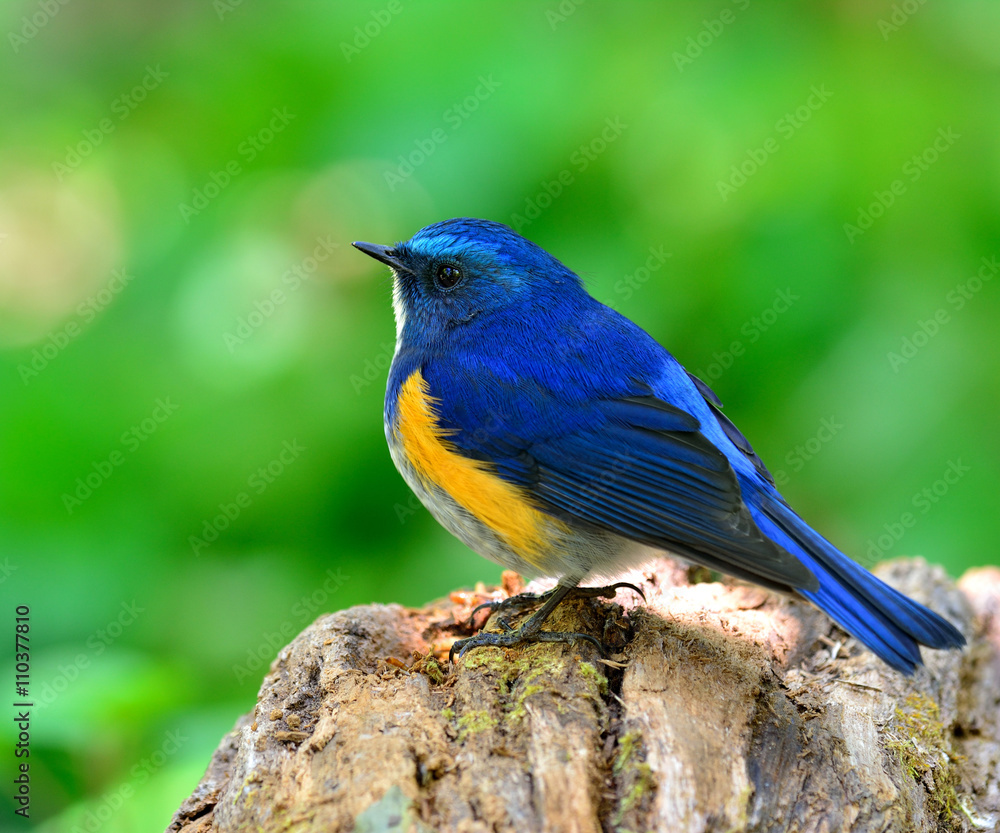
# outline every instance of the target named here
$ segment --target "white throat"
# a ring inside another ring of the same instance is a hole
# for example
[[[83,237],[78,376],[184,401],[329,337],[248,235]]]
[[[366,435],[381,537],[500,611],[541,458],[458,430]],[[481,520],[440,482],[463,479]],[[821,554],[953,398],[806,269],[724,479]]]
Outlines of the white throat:
[[[396,344],[394,358],[399,352],[402,340],[402,336],[406,320],[406,316],[399,277],[394,272],[393,283],[393,307],[396,326]]]

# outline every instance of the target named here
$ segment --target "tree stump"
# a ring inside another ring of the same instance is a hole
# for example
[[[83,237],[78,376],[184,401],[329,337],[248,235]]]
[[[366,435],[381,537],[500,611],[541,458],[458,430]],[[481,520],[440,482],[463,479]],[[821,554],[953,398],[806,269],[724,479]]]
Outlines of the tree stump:
[[[879,570],[885,580],[952,620],[970,639],[965,652],[924,651],[926,666],[909,679],[890,669],[810,605],[732,581],[710,581],[706,572],[663,559],[622,578],[643,588],[647,602],[622,589],[616,601],[576,600],[560,605],[547,628],[591,633],[619,649],[608,663],[588,644],[536,644],[516,650],[477,648],[452,667],[446,658],[451,641],[470,632],[465,624],[475,603],[505,594],[462,591],[420,610],[372,604],[322,616],[280,652],[262,683],[256,707],[223,739],[197,789],[181,806],[168,830],[186,833],[242,831],[594,831],[994,831],[1000,829],[1000,569],[970,570],[957,586],[921,560],[898,561]],[[505,574],[506,591],[516,591],[516,575]]]

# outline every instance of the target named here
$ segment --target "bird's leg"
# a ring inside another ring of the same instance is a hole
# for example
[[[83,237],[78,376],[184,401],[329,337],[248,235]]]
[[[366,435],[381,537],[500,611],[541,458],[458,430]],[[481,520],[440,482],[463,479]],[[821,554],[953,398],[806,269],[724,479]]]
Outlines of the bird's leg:
[[[469,624],[472,628],[476,614],[482,610],[503,614],[512,613],[516,614],[545,602],[549,597],[559,589],[558,587],[544,593],[521,593],[503,600],[483,602],[475,607],[471,612]],[[625,588],[633,590],[645,601],[645,596],[640,588],[627,582],[621,582],[610,585],[599,587],[581,587],[575,586],[571,588],[570,598],[614,598],[618,589]]]
[[[472,610],[469,619],[469,627],[473,629],[476,615],[483,610],[488,610],[492,613],[519,613],[524,610],[534,607],[544,602],[558,587],[541,594],[533,593],[520,593],[502,600],[492,600],[481,603]]]
[[[473,612],[473,617],[479,609],[501,610],[511,608],[518,611],[544,601],[543,606],[517,629],[512,629],[504,619],[499,620],[504,633],[481,632],[469,638],[456,641],[450,650],[450,660],[454,661],[456,653],[460,657],[467,651],[473,648],[486,646],[511,647],[518,644],[532,642],[574,642],[579,640],[590,641],[604,656],[607,650],[599,640],[588,634],[565,632],[542,631],[541,627],[561,601],[570,596],[588,598],[613,598],[619,588],[625,587],[633,590],[645,599],[641,590],[630,583],[618,583],[607,587],[589,588],[579,588],[575,584],[561,585],[543,594],[520,594],[499,602],[489,602],[479,605]]]

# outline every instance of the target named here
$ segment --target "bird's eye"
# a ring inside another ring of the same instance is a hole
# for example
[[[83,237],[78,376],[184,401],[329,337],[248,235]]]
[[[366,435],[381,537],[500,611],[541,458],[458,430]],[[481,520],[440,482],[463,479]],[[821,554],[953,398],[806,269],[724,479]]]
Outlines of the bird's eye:
[[[451,264],[443,264],[438,267],[436,275],[436,281],[439,287],[443,289],[450,289],[457,285],[462,279],[463,275],[462,271],[457,267]]]

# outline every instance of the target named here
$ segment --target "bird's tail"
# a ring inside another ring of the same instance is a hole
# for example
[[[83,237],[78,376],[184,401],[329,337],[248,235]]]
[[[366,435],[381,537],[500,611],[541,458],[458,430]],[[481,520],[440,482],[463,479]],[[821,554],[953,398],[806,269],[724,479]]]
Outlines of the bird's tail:
[[[921,662],[919,644],[938,649],[955,648],[965,645],[965,638],[955,627],[937,614],[892,588],[853,561],[812,529],[779,497],[758,492],[751,504],[751,513],[762,532],[801,560],[818,579],[818,590],[798,589],[799,593],[814,603],[849,633],[896,670],[910,675]]]

